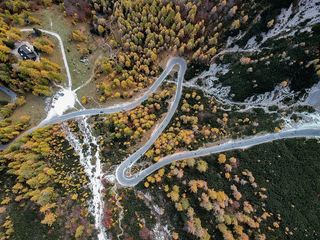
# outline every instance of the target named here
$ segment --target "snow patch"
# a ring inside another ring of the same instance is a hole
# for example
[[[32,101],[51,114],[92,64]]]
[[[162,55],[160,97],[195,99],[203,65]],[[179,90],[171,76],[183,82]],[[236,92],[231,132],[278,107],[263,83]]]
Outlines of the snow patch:
[[[233,41],[241,39],[246,34],[240,34],[235,38],[228,39],[227,48],[215,56],[212,60],[223,54],[230,53],[253,52],[259,52],[264,49],[262,45],[270,39],[278,39],[290,36],[294,36],[297,32],[311,32],[311,27],[320,22],[320,0],[301,0],[295,8],[292,4],[288,9],[282,9],[273,28],[266,33],[261,33],[262,41],[258,43],[255,36],[248,40],[247,45],[243,48],[239,48],[239,46],[230,47]],[[283,99],[292,99],[297,95],[287,87],[276,86],[273,91],[258,95],[253,96],[247,99],[243,102],[238,102],[230,100],[230,87],[221,85],[217,76],[219,74],[224,74],[228,73],[230,66],[227,64],[222,65],[212,64],[209,70],[204,72],[199,76],[184,84],[185,86],[195,88],[201,90],[205,93],[216,98],[219,103],[231,106],[245,106],[245,108],[240,111],[245,111],[252,108],[259,107],[265,108],[266,111],[269,106],[276,105],[280,107],[286,107],[283,103]],[[320,83],[312,89],[313,96],[308,98],[308,101],[314,105],[318,104],[319,110],[320,108],[318,93],[319,94]]]
[[[294,115],[300,119],[297,121],[296,121],[291,118],[293,114],[290,115],[284,118],[284,123],[285,129],[292,129],[315,128],[319,128],[320,124],[320,113],[318,112],[311,113],[307,112],[303,112],[299,113],[295,112]]]
[[[57,116],[60,116],[68,110],[72,108],[74,108],[76,102],[77,96],[74,91],[73,91],[69,89],[62,89],[56,93],[53,97],[52,102],[49,108],[49,110],[47,116],[45,120],[47,120]]]
[[[186,86],[195,88],[201,90],[210,96],[214,96],[217,100],[219,102],[226,105],[231,105],[246,106],[249,108],[255,106],[263,107],[268,107],[274,105],[279,105],[284,99],[289,98],[293,98],[295,95],[290,89],[289,87],[276,86],[273,91],[251,97],[247,99],[243,102],[239,102],[233,101],[229,99],[230,91],[230,87],[222,85],[218,80],[217,74],[221,74],[223,75],[229,72],[229,65],[222,65],[212,64],[209,70],[204,72],[199,76],[191,80],[184,85]]]
[[[311,27],[316,24],[320,22],[320,4],[319,0],[301,0],[295,10],[292,4],[288,9],[283,9],[277,19],[275,26],[268,32],[261,35],[263,39],[260,43],[257,43],[255,36],[250,39],[246,44],[245,49],[256,49],[262,46],[267,40],[278,37],[278,39],[283,38],[290,36],[294,36],[298,32],[311,32]]]

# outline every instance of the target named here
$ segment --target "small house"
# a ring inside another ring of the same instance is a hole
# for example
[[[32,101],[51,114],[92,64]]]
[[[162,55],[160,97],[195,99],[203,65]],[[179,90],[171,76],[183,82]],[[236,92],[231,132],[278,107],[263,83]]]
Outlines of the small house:
[[[37,59],[37,55],[30,47],[25,44],[21,45],[18,49],[18,51],[19,55],[24,59],[22,60],[31,60],[35,61]]]

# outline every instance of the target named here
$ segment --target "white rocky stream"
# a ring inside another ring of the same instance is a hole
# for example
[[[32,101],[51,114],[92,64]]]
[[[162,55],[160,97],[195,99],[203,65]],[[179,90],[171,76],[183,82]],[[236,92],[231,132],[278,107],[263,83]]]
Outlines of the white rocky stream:
[[[96,137],[93,135],[92,130],[87,117],[84,117],[76,121],[77,122],[79,129],[78,133],[73,133],[67,124],[63,124],[63,128],[66,132],[66,136],[70,144],[79,155],[80,164],[85,168],[85,172],[89,179],[89,187],[91,191],[92,195],[89,205],[89,209],[94,217],[95,221],[95,226],[98,231],[98,239],[103,240],[107,239],[103,222],[104,211],[103,188],[102,179],[103,175],[102,171],[100,151],[100,147]],[[83,138],[82,139],[78,138],[80,133]]]
[[[84,167],[85,172],[89,179],[89,185],[92,195],[89,204],[89,209],[95,220],[95,227],[98,232],[98,240],[107,240],[108,238],[103,224],[104,212],[103,188],[102,179],[102,171],[100,151],[100,147],[96,137],[94,135],[87,117],[80,117],[77,121],[79,131],[77,134],[73,133],[67,124],[65,122],[62,126],[66,134],[67,139],[76,152],[79,156],[80,164]],[[47,121],[55,117],[62,116],[67,111],[75,108],[75,104],[78,103],[83,108],[77,96],[76,92],[79,88],[73,91],[72,80],[69,68],[63,42],[59,34],[41,29],[41,31],[58,39],[60,48],[68,79],[66,87],[58,86],[61,89],[48,101],[47,110],[47,115],[44,121]],[[22,29],[23,32],[32,32],[34,29]],[[78,137],[81,133],[82,138]]]

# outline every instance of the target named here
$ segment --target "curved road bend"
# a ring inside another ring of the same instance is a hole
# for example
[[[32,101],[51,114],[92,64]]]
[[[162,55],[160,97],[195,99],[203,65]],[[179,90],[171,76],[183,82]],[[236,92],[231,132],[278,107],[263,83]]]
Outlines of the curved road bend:
[[[269,134],[242,139],[236,140],[232,140],[226,143],[206,148],[201,148],[197,150],[191,151],[178,152],[178,153],[164,157],[154,164],[147,168],[132,176],[127,176],[127,171],[139,160],[142,155],[134,153],[134,154],[128,157],[125,161],[120,164],[116,170],[116,178],[119,183],[124,186],[135,186],[141,181],[148,176],[159,169],[175,161],[191,158],[201,157],[222,152],[225,152],[233,150],[246,149],[258,145],[278,140],[294,138],[320,138],[320,129],[307,129],[287,130],[282,132]],[[138,152],[141,153],[146,149],[139,149]]]
[[[105,108],[99,108],[85,109],[74,112],[72,112],[59,116],[54,117],[50,119],[42,121],[38,126],[34,128],[29,130],[28,133],[32,132],[37,128],[70,120],[79,117],[90,116],[102,114],[111,114],[119,112],[131,110],[135,108],[148,99],[159,87],[175,66],[179,66],[178,80],[177,84],[178,88],[177,88],[175,97],[173,105],[177,106],[181,97],[182,89],[182,84],[187,65],[185,60],[183,58],[173,57],[168,60],[165,70],[161,74],[155,81],[148,89],[145,93],[129,102],[124,103]]]

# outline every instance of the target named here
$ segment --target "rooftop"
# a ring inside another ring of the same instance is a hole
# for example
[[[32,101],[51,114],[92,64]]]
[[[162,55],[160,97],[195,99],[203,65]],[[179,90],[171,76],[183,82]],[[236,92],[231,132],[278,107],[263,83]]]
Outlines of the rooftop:
[[[25,44],[21,45],[18,49],[18,52],[21,57],[25,60],[35,60],[37,59],[37,55],[30,47]]]

